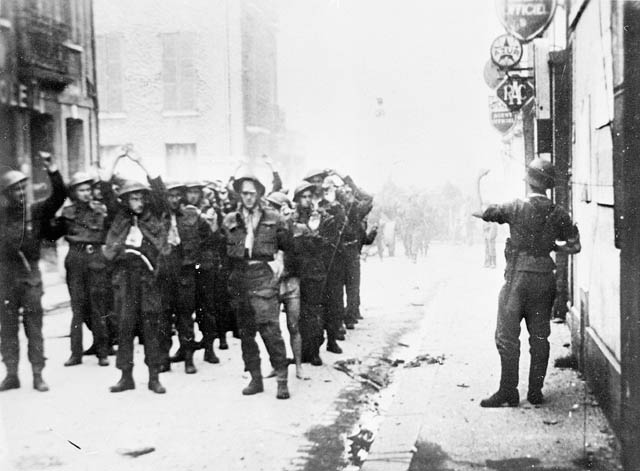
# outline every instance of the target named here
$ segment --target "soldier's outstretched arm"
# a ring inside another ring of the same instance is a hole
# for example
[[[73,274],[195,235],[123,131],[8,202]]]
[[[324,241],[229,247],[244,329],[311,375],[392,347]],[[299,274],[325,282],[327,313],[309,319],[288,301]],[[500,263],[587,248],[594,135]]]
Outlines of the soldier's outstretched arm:
[[[52,192],[46,199],[37,205],[33,210],[37,217],[48,220],[53,218],[58,210],[64,203],[68,194],[62,176],[59,172],[56,164],[52,161],[45,161],[45,168],[49,176],[52,187]]]

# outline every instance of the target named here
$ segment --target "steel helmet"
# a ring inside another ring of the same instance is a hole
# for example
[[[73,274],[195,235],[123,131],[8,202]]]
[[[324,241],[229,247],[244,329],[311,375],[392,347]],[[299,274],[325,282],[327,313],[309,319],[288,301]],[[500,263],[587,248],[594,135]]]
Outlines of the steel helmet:
[[[291,203],[289,199],[286,194],[283,193],[278,191],[279,192],[273,192],[269,195],[267,196],[266,200],[273,204],[279,207],[283,206],[284,205],[291,206]]]
[[[527,167],[527,175],[526,179],[529,183],[546,188],[546,189],[555,187],[556,171],[554,165],[550,162],[539,157],[532,160]]]
[[[16,170],[9,170],[0,177],[0,191],[4,192],[4,191],[8,189],[12,186],[18,183],[26,181],[28,178],[23,172]]]
[[[119,189],[117,194],[118,198],[130,193],[142,191],[146,192],[150,191],[150,188],[144,184],[140,182],[131,180],[127,180]]]
[[[327,175],[327,174],[326,170],[318,169],[311,169],[302,180],[309,181],[314,177],[318,176],[322,178],[323,180]]]
[[[336,177],[332,175],[324,178],[322,185],[322,188],[337,187],[335,188],[342,186],[342,182]]]
[[[182,185],[186,188],[189,189],[198,188],[196,189],[201,189],[205,187],[205,185],[203,182],[195,181],[191,181],[184,184]]]
[[[296,187],[294,191],[294,200],[296,200],[300,195],[306,191],[312,191],[312,193],[315,189],[315,185],[309,182],[305,181],[299,183]]]
[[[95,181],[95,178],[87,172],[79,171],[73,174],[70,179],[68,186],[69,189],[73,189],[76,186],[86,183],[93,185]]]
[[[249,180],[254,182],[256,186],[258,192],[260,197],[265,194],[266,188],[259,179],[253,172],[248,169],[241,169],[234,178],[233,187],[234,191],[240,193],[243,180]]]
[[[168,191],[173,190],[184,190],[186,186],[184,183],[174,182],[170,182],[172,183],[167,183],[165,186]]]

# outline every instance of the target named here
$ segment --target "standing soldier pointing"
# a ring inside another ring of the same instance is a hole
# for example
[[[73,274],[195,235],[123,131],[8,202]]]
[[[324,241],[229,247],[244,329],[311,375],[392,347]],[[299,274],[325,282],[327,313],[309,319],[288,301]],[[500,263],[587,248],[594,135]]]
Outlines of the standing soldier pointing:
[[[528,329],[531,358],[527,399],[532,404],[540,404],[544,401],[542,392],[549,356],[550,317],[555,295],[555,265],[549,253],[553,251],[574,254],[580,251],[579,233],[566,210],[552,202],[545,192],[555,186],[555,169],[550,162],[535,158],[527,168],[526,180],[529,188],[529,196],[523,200],[518,199],[502,205],[491,205],[483,212],[477,212],[472,215],[489,222],[510,225],[510,237],[507,241],[505,251],[507,262],[504,285],[500,291],[497,325],[495,339],[501,361],[501,375],[499,391],[481,402],[482,407],[518,406],[519,402],[518,383],[520,344],[520,323],[524,317]]]

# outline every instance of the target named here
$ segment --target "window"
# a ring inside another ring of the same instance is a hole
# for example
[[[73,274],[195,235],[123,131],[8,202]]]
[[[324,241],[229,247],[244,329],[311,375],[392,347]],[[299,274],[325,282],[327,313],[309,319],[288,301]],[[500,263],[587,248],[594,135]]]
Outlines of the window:
[[[194,47],[193,35],[185,33],[162,34],[163,56],[163,69],[162,73],[164,88],[164,109],[170,111],[186,111],[195,109],[195,99],[196,77],[193,51]]]
[[[166,158],[166,174],[169,180],[181,180],[193,178],[196,170],[197,162],[196,143],[190,143],[184,144],[165,144]]]
[[[122,51],[121,47],[122,39],[120,35],[116,34],[111,34],[96,37],[97,53],[98,79],[98,91],[100,110],[107,112],[123,112],[123,95],[122,88],[123,84],[122,69]]]

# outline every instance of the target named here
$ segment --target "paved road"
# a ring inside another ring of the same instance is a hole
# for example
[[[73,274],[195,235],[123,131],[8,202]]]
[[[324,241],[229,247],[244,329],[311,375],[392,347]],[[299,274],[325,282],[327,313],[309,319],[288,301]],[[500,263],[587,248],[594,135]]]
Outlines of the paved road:
[[[197,354],[198,375],[187,375],[178,367],[160,378],[169,391],[165,396],[155,395],[146,389],[147,374],[142,359],[142,348],[136,348],[136,391],[110,395],[107,388],[120,377],[114,366],[99,368],[94,357],[86,357],[82,365],[70,368],[62,366],[69,353],[68,326],[71,313],[63,309],[45,318],[46,353],[49,359],[44,375],[52,390],[45,395],[31,390],[29,365],[23,353],[20,369],[23,389],[3,393],[0,399],[0,435],[0,464],[4,456],[9,464],[1,469],[35,470],[42,469],[89,470],[93,471],[123,469],[228,470],[335,469],[347,464],[344,452],[344,436],[358,419],[360,407],[374,389],[334,368],[334,361],[350,359],[362,361],[361,370],[394,347],[400,335],[418,324],[422,311],[415,305],[418,267],[401,258],[380,261],[371,257],[363,266],[363,314],[365,318],[343,343],[345,354],[336,355],[323,351],[324,367],[309,367],[310,381],[290,380],[291,401],[275,400],[275,380],[266,380],[266,393],[245,398],[239,393],[249,379],[242,369],[239,340],[231,339],[230,350],[219,352],[222,364],[212,365],[202,362],[202,351]],[[127,456],[126,451],[154,450],[136,458]],[[89,343],[90,334],[85,337],[85,344]]]

